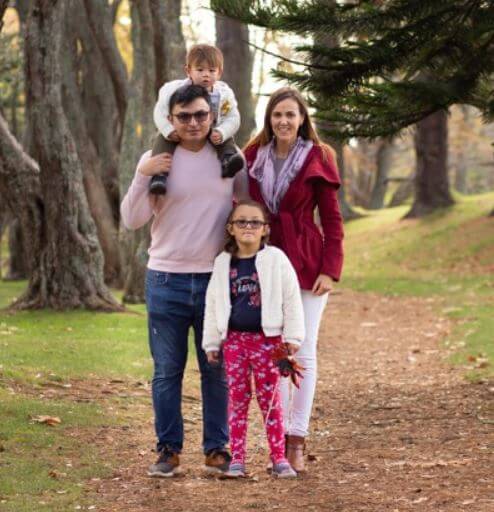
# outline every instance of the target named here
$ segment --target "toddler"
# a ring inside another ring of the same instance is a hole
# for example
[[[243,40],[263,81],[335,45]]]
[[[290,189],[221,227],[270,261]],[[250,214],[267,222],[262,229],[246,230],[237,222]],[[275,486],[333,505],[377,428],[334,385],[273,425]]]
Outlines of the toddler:
[[[240,125],[240,117],[235,96],[232,90],[225,82],[219,81],[223,70],[223,54],[217,47],[202,44],[193,46],[187,54],[185,70],[188,78],[165,83],[160,89],[158,100],[154,109],[154,120],[159,132],[152,151],[153,156],[164,152],[172,154],[179,140],[177,134],[169,120],[169,101],[172,94],[181,86],[191,84],[200,85],[207,89],[210,95],[215,123],[209,138],[212,144],[216,147],[219,158],[221,162],[223,178],[230,178],[243,168],[244,164],[243,156],[235,144],[232,137],[237,132]],[[166,194],[167,173],[152,177],[150,184],[150,192],[154,194]]]

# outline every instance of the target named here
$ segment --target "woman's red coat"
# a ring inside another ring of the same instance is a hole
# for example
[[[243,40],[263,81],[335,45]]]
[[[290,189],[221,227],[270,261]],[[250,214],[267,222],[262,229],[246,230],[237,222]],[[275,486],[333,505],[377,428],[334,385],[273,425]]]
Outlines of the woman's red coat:
[[[288,256],[297,273],[301,288],[310,290],[319,274],[326,274],[336,281],[340,279],[343,261],[343,225],[337,197],[337,191],[340,185],[338,170],[331,156],[324,162],[321,146],[314,146],[309,153],[303,166],[297,176],[291,183],[280,203],[278,214],[271,214],[270,225],[270,243],[282,249]],[[249,175],[249,191],[251,198],[266,206],[257,180]],[[254,145],[244,152],[249,170],[255,161],[258,147]],[[322,230],[314,222],[314,209],[318,207]]]

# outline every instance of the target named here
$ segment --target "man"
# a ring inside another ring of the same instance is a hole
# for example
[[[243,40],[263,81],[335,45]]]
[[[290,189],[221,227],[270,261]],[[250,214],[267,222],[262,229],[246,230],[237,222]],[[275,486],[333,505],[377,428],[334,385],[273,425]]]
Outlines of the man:
[[[121,212],[124,225],[129,229],[139,229],[152,218],[148,268],[146,278],[146,300],[148,312],[149,339],[154,365],[152,389],[158,457],[157,463],[151,465],[148,472],[149,476],[168,477],[179,473],[179,457],[183,443],[183,420],[181,412],[181,398],[183,374],[186,365],[189,329],[193,327],[195,345],[201,377],[201,386],[203,409],[203,448],[206,456],[205,467],[208,472],[222,472],[228,469],[230,456],[225,447],[228,441],[227,422],[227,388],[222,366],[209,366],[205,353],[201,349],[205,295],[215,257],[221,248],[226,220],[232,205],[234,190],[238,196],[245,196],[245,173],[240,173],[233,179],[221,179],[221,166],[214,149],[207,139],[213,121],[209,96],[206,90],[200,86],[190,85],[179,88],[170,98],[169,119],[181,140],[173,155],[163,154],[151,157],[149,151],[142,156],[132,183],[122,203]],[[163,196],[148,195],[149,183],[152,176],[168,171],[167,194]]]

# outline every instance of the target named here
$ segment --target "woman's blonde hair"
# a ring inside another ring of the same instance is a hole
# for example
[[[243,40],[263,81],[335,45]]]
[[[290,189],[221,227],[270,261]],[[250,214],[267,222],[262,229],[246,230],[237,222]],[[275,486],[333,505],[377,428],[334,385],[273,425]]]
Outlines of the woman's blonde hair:
[[[244,206],[248,206],[257,208],[262,213],[264,222],[269,223],[269,215],[267,209],[263,205],[256,201],[248,199],[242,200],[235,204],[228,217],[225,228],[225,234],[224,251],[234,255],[238,252],[238,245],[233,235],[230,234],[227,227],[231,224],[235,213],[239,207]],[[267,232],[261,239],[261,247],[267,243],[269,239],[269,233]]]
[[[335,152],[333,148],[327,144],[321,141],[313,124],[309,115],[306,103],[298,90],[290,87],[282,87],[274,92],[270,97],[265,112],[263,130],[248,142],[244,149],[248,148],[255,145],[260,146],[265,146],[273,139],[274,133],[271,124],[271,116],[274,109],[277,104],[287,99],[291,99],[297,102],[300,114],[304,117],[303,123],[299,128],[298,133],[303,139],[313,141],[314,145],[321,147],[324,159],[330,157],[335,158]]]

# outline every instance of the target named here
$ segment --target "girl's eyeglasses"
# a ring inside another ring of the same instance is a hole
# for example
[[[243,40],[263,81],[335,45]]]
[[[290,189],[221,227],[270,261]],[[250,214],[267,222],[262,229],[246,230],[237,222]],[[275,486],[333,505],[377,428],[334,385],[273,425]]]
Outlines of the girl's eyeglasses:
[[[239,220],[235,220],[231,221],[231,225],[232,224],[239,228],[243,229],[248,227],[249,226],[254,229],[258,229],[267,224],[268,223],[260,220],[249,220],[241,219]]]
[[[193,117],[198,124],[204,123],[209,117],[210,111],[201,110],[191,113],[185,112],[181,112],[177,114],[172,114],[172,116],[176,117],[181,124],[190,124]]]

